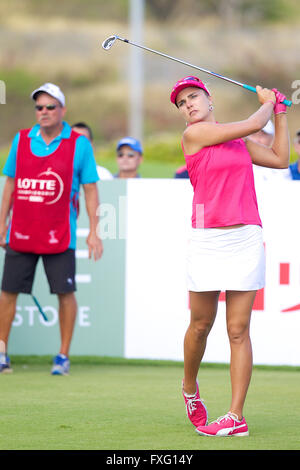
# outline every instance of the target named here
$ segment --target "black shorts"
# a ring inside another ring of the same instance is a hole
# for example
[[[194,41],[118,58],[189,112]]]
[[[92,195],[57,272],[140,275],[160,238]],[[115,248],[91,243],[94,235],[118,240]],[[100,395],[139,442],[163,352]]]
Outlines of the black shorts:
[[[75,250],[69,249],[64,252],[56,254],[45,254],[41,255],[32,253],[19,252],[12,250],[7,244],[6,249],[2,282],[2,290],[7,292],[31,294],[37,263],[40,257],[42,257],[44,268],[48,281],[51,293],[56,294],[70,293],[76,291],[75,274]]]

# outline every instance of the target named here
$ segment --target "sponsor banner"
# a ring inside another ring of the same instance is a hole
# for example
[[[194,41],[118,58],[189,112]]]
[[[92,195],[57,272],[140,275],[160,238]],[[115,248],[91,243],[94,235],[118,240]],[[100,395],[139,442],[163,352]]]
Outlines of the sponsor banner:
[[[185,260],[187,241],[190,224],[192,197],[192,189],[189,180],[130,180],[128,184],[128,206],[126,258],[126,303],[125,356],[129,358],[149,358],[183,360],[183,338],[189,322],[190,311],[185,277],[186,269]],[[258,205],[263,223],[266,258],[266,287],[257,293],[252,315],[251,332],[255,364],[300,365],[300,344],[298,340],[298,334],[300,326],[300,219],[294,206],[300,199],[300,184],[296,181],[276,181],[257,186]],[[204,362],[230,362],[230,353],[226,330],[225,309],[225,293],[221,293],[217,317],[209,337]]]

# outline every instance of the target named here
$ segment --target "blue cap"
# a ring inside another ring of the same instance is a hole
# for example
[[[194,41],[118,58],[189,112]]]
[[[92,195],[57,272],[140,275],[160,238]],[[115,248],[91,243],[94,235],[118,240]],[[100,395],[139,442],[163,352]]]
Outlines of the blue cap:
[[[117,145],[117,150],[119,150],[121,146],[126,145],[127,145],[132,148],[132,150],[139,152],[142,154],[143,152],[141,144],[138,140],[131,137],[127,137],[120,139]]]

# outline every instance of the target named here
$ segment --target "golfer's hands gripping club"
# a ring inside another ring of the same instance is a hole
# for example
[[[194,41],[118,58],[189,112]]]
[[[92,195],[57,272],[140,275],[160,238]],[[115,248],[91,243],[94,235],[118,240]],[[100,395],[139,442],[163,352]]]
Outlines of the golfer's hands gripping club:
[[[275,87],[271,90],[275,93],[276,101],[274,108],[274,114],[286,113],[287,111],[287,106],[283,103],[286,99],[286,96],[278,91]]]
[[[267,88],[263,88],[257,84],[256,89],[259,101],[262,105],[268,102],[272,102],[274,107],[276,103],[276,97],[274,91]]]

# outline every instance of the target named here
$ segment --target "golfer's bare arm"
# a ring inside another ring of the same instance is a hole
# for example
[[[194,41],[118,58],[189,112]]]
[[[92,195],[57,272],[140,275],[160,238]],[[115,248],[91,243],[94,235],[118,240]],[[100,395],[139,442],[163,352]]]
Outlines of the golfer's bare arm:
[[[245,137],[260,130],[267,123],[271,116],[273,110],[273,106],[270,102],[263,105],[253,114],[247,119],[241,121],[221,124],[212,122],[202,122],[196,123],[186,129],[183,135],[183,142],[185,150],[188,154],[194,153],[207,146],[215,145],[232,140]]]
[[[289,134],[288,130],[287,117],[285,113],[275,115],[275,136],[271,148],[265,146],[256,142],[249,137],[245,139],[247,147],[252,159],[252,162],[257,165],[262,166],[281,169],[288,168],[289,164],[290,152]]]
[[[258,86],[256,87],[258,100],[261,105],[260,108],[247,119],[241,121],[222,124],[208,121],[202,121],[187,127],[183,135],[183,143],[186,153],[190,154],[198,151],[202,148],[208,146],[215,145],[235,139],[246,137],[258,131],[264,127],[272,115],[274,104],[276,100],[275,93],[271,90]]]
[[[267,122],[270,119],[273,109],[272,103],[266,103],[260,107],[260,109],[246,120],[238,122],[223,124],[200,122],[188,127],[184,133],[183,138],[183,143],[186,153],[193,154],[200,150],[205,146],[214,145],[231,140],[239,138],[244,138],[253,163],[257,165],[273,168],[287,168],[289,164],[289,137],[286,114],[279,114],[275,116],[275,135],[273,143],[270,148],[258,143],[251,139],[251,135],[261,129]]]

